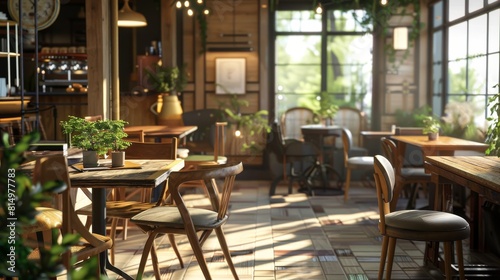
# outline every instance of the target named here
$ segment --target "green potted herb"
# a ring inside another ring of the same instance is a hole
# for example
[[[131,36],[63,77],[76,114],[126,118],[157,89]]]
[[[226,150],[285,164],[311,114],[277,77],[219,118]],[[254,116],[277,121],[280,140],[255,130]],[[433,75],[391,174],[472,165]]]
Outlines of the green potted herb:
[[[124,121],[110,121],[106,120],[88,121],[83,118],[73,116],[69,116],[68,120],[60,122],[64,134],[68,135],[70,140],[71,146],[82,149],[83,157],[83,163],[84,167],[94,167],[98,166],[98,160],[99,156],[103,156],[116,147],[117,148],[122,148],[125,144],[122,139],[127,136],[123,131]]]
[[[325,91],[321,91],[316,97],[317,103],[316,109],[314,110],[321,118],[325,123],[325,125],[331,125],[333,121],[333,119],[339,108],[335,103],[334,96]]]
[[[128,135],[124,131],[125,126],[128,122],[121,120],[108,120],[104,121],[107,127],[104,137],[106,137],[106,142],[110,142],[112,146],[111,157],[112,167],[119,167],[124,166],[125,160],[125,149],[131,145],[131,143],[125,139]]]
[[[424,126],[423,129],[423,133],[428,135],[430,141],[431,140],[435,140],[438,138],[439,134],[440,126],[441,128],[440,122],[438,119],[432,116],[427,116],[422,119],[422,122]]]

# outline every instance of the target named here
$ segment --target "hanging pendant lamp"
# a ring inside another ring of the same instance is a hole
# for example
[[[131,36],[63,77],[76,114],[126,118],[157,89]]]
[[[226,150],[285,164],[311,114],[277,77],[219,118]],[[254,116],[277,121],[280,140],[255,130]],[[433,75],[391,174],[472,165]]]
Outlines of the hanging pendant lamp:
[[[141,14],[132,10],[128,4],[129,0],[125,0],[123,7],[119,10],[118,15],[118,26],[121,27],[142,27],[147,25],[147,22],[144,16],[144,15]]]

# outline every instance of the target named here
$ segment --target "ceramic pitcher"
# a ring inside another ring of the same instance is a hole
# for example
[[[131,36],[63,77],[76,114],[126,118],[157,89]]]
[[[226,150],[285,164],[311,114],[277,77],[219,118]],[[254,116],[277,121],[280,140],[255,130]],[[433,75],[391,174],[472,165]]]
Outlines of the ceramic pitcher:
[[[150,108],[151,112],[157,116],[157,123],[160,125],[166,125],[177,126],[182,125],[182,113],[183,113],[182,109],[181,104],[176,95],[162,94],[158,96],[158,101],[153,104]]]

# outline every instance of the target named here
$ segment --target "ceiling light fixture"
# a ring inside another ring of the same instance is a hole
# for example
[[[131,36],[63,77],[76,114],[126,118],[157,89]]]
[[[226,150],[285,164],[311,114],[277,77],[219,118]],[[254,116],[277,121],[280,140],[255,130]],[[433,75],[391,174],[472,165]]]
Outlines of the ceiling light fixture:
[[[118,15],[118,26],[121,27],[142,27],[147,25],[147,22],[144,16],[144,15],[141,14],[132,10],[128,4],[129,0],[125,0],[123,7],[119,10]]]
[[[316,6],[315,13],[318,14],[322,14],[323,10],[321,3],[318,3],[317,8]]]

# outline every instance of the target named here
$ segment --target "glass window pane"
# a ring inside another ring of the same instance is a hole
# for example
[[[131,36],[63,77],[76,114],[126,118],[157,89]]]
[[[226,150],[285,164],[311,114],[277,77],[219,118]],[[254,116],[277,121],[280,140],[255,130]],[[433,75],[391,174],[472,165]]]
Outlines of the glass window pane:
[[[500,31],[500,9],[495,10],[489,13],[489,23],[488,28],[489,26],[488,41],[488,52],[490,53],[495,52],[499,52],[499,47],[500,37],[499,39]]]
[[[366,12],[359,10],[353,11],[349,11],[327,10],[327,24],[328,28],[326,29],[330,32],[347,31],[364,31],[368,29],[360,25],[358,21],[363,18]],[[371,27],[367,28],[371,30]]]
[[[486,91],[490,94],[498,93],[499,88],[493,88],[493,86],[500,83],[499,79],[500,75],[500,66],[499,64],[500,58],[498,53],[495,53],[488,56],[488,82]]]
[[[321,36],[295,35],[288,36],[278,36],[276,40],[276,64],[292,64],[305,63],[309,64],[313,63],[320,64],[321,62]]]
[[[449,9],[449,13],[448,17],[449,21],[452,21],[459,18],[464,16],[465,14],[465,0],[449,0],[449,4],[448,9]]]
[[[276,85],[281,86],[283,93],[302,93],[304,94],[319,93],[320,89],[321,73],[320,69],[320,65],[275,65],[276,77]]]
[[[280,32],[320,32],[322,28],[321,19],[321,15],[316,14],[312,11],[276,11],[276,30]]]
[[[467,34],[467,24],[468,23],[464,22],[457,25],[450,27],[449,30],[448,50],[449,60],[452,61],[458,59],[462,59],[466,58],[467,52],[467,36],[464,35]]]
[[[480,9],[483,8],[483,1],[473,0],[469,0],[469,8],[468,12],[470,13]]]
[[[487,21],[486,14],[478,17],[474,18],[469,21],[469,48],[468,55],[469,57],[486,54],[486,44],[485,44],[487,36],[486,31],[487,33]]]
[[[467,93],[466,78],[466,60],[461,60],[459,61],[450,61],[448,64],[448,79],[447,94],[462,94]]]
[[[433,8],[433,27],[437,27],[442,25],[443,23],[443,2],[441,1],[432,6]]]
[[[468,93],[477,95],[478,94],[486,94],[486,55],[481,57],[476,57],[469,60],[468,79]]]

